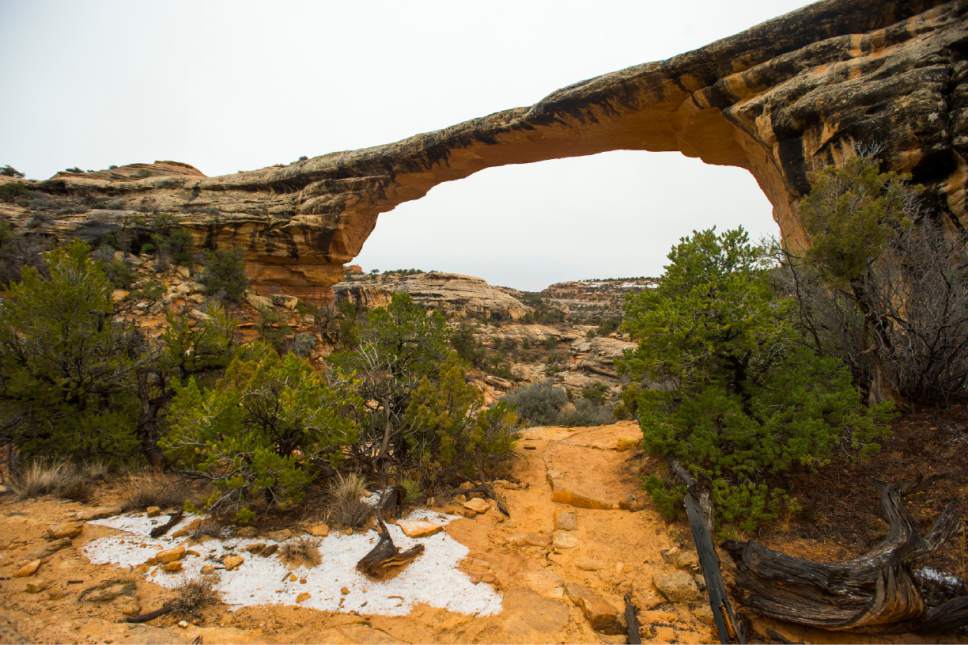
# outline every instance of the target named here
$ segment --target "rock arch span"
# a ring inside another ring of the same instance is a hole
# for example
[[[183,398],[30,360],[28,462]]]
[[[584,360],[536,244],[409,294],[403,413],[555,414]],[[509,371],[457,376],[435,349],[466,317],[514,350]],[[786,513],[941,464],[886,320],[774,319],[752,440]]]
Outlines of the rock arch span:
[[[808,244],[797,218],[794,202],[808,190],[808,171],[836,159],[856,142],[880,142],[886,166],[914,174],[955,229],[965,232],[965,184],[968,177],[968,3],[964,0],[826,0],[754,27],[739,34],[664,61],[643,64],[573,84],[528,107],[510,109],[383,146],[325,155],[254,171],[209,178],[184,163],[160,162],[92,173],[63,173],[31,187],[58,199],[76,197],[84,210],[40,225],[49,234],[92,236],[122,225],[151,226],[144,213],[172,215],[204,245],[243,247],[255,287],[323,300],[342,275],[342,265],[358,254],[380,215],[403,202],[419,198],[439,183],[460,179],[485,168],[619,150],[678,151],[709,163],[738,166],[751,172],[771,203],[784,240],[795,248]],[[18,222],[43,208],[4,205]]]

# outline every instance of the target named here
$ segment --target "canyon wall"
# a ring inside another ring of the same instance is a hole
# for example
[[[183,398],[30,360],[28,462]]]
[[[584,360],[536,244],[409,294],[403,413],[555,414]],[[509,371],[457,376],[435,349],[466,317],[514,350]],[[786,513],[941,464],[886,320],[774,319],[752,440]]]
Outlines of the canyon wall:
[[[304,298],[325,299],[376,224],[378,215],[405,201],[418,199],[438,183],[460,179],[487,167],[593,154],[613,150],[678,151],[706,162],[749,169],[771,202],[784,240],[795,249],[808,243],[796,217],[795,201],[807,191],[810,170],[837,159],[856,144],[879,145],[887,167],[912,173],[913,180],[928,186],[928,197],[954,230],[966,235],[965,192],[968,143],[968,2],[917,0],[827,0],[786,15],[692,52],[596,77],[556,91],[533,106],[511,109],[383,146],[330,154],[228,176],[206,177],[190,166],[173,162],[135,165],[95,172],[63,172],[44,182],[0,178],[0,213],[22,231],[56,237],[74,235],[93,240],[122,228],[149,233],[155,219],[167,214],[191,231],[197,243],[209,248],[231,246],[243,248],[254,287],[267,292],[287,292]]]

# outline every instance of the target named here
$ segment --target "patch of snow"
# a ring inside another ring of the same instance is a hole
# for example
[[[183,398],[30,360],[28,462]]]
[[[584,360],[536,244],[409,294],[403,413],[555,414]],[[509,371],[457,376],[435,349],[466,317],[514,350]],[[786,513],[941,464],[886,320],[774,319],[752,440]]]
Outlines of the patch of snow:
[[[92,540],[81,550],[92,563],[132,567],[144,563],[159,551],[184,543],[190,552],[182,561],[183,571],[169,574],[154,565],[146,573],[146,579],[171,589],[188,580],[199,577],[204,564],[220,566],[223,555],[235,553],[244,557],[244,563],[232,571],[217,570],[219,580],[215,586],[223,601],[233,609],[255,605],[297,605],[327,611],[387,615],[408,615],[415,603],[423,603],[455,612],[474,615],[492,615],[501,612],[502,598],[490,584],[474,582],[456,566],[469,553],[467,548],[442,531],[427,537],[414,539],[406,537],[396,525],[387,525],[393,540],[403,550],[421,542],[426,550],[393,578],[385,581],[373,581],[356,571],[356,563],[379,541],[376,532],[348,535],[333,533],[318,541],[321,563],[313,567],[288,567],[275,555],[267,558],[250,554],[244,550],[249,544],[277,542],[268,539],[248,538],[211,539],[192,544],[186,538],[172,539],[169,535],[199,516],[187,516],[165,536],[151,539],[149,530],[168,519],[164,514],[150,519],[143,514],[135,513],[96,520],[89,523],[118,529],[120,534]],[[460,518],[427,510],[416,510],[408,516],[407,520],[427,520],[443,524]],[[296,597],[305,591],[310,594],[309,599],[297,604]],[[296,582],[289,579],[289,573],[296,575]]]

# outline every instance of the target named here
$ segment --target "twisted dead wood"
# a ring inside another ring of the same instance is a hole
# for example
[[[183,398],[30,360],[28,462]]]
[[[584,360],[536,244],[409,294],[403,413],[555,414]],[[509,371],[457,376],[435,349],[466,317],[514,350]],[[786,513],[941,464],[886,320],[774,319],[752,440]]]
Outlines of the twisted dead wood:
[[[737,564],[736,595],[743,605],[762,615],[785,621],[833,631],[862,630],[866,631],[907,630],[951,631],[968,624],[968,600],[955,599],[937,608],[928,608],[914,577],[910,566],[936,549],[953,534],[959,524],[954,505],[949,506],[937,519],[926,535],[920,535],[903,503],[903,496],[918,486],[892,484],[881,488],[881,505],[889,526],[888,535],[867,553],[854,559],[838,563],[822,563],[794,557],[770,549],[754,541],[742,542],[728,541],[723,545]]]

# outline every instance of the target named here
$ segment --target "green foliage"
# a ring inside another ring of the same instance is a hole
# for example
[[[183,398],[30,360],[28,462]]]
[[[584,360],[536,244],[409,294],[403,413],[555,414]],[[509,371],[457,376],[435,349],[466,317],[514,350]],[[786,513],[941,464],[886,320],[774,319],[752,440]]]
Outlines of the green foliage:
[[[678,519],[682,513],[683,507],[683,498],[687,488],[681,484],[675,484],[668,479],[654,475],[650,475],[643,481],[644,487],[651,497],[656,508],[662,516],[668,520]]]
[[[212,304],[207,307],[208,318],[194,325],[184,316],[179,316],[169,312],[167,316],[167,325],[162,337],[162,345],[164,349],[161,359],[165,370],[176,374],[180,381],[185,382],[190,376],[218,371],[226,367],[232,358],[235,345],[234,336],[236,323],[221,306]]]
[[[113,287],[117,289],[129,289],[134,281],[135,274],[131,267],[123,260],[112,259],[101,260],[101,268],[107,278]]]
[[[292,354],[281,357],[268,345],[256,343],[234,359],[223,376],[210,388],[201,387],[193,377],[183,386],[178,386],[168,414],[170,430],[159,442],[167,457],[185,469],[203,474],[212,480],[217,490],[208,501],[209,511],[218,513],[233,512],[237,521],[244,522],[267,510],[291,508],[301,501],[305,489],[320,467],[338,465],[344,448],[357,440],[356,415],[364,403],[359,394],[359,381],[336,371],[326,375],[315,371],[308,362]]]
[[[259,318],[256,324],[256,328],[261,338],[267,342],[280,353],[284,353],[287,348],[289,335],[291,334],[292,330],[281,314],[271,307],[263,307],[259,309]]]
[[[502,398],[502,402],[514,408],[523,421],[530,425],[553,425],[557,423],[560,411],[567,401],[567,394],[562,388],[556,387],[550,380],[539,383],[521,386],[511,391]]]
[[[135,431],[139,413],[135,374],[141,350],[141,339],[129,328],[114,322],[110,283],[98,263],[89,256],[89,248],[81,242],[75,241],[46,255],[46,277],[34,267],[24,268],[21,281],[10,285],[9,295],[0,306],[0,410],[7,426],[13,428],[11,439],[24,456],[62,457],[73,460],[98,459],[117,463],[135,458],[139,444]]]
[[[207,294],[232,303],[240,303],[248,286],[248,281],[245,274],[245,266],[241,250],[235,248],[227,250],[214,250],[206,253],[203,270],[198,281],[203,285]]]
[[[516,415],[508,408],[500,404],[478,414],[484,399],[479,391],[464,380],[464,364],[453,354],[440,368],[438,379],[424,376],[413,391],[404,415],[404,439],[407,453],[418,465],[423,485],[431,485],[463,479],[484,479],[500,475],[511,453],[517,421]]]
[[[158,256],[158,260],[163,264],[172,263],[183,266],[192,266],[194,258],[193,245],[193,238],[187,229],[178,225],[174,218],[169,215],[164,215],[157,218],[154,223],[157,230],[151,237],[153,244]]]
[[[474,332],[474,327],[465,321],[460,323],[458,327],[451,333],[451,343],[458,354],[463,360],[472,365],[479,368],[484,368],[487,363],[487,355],[484,349],[478,341]]]
[[[844,364],[806,349],[792,323],[790,302],[775,295],[768,281],[767,248],[751,244],[742,228],[718,234],[711,228],[683,239],[669,254],[670,262],[658,287],[632,296],[626,302],[625,328],[640,345],[622,361],[622,369],[645,387],[640,388],[636,407],[648,452],[680,460],[693,474],[709,485],[719,520],[748,532],[781,512],[786,498],[781,483],[784,473],[826,464],[839,449],[869,455],[886,431],[887,409],[862,407]],[[661,491],[656,483],[649,490]]]
[[[600,382],[596,382],[587,385],[582,388],[582,398],[598,405],[603,405],[609,393],[608,386]]]
[[[361,442],[352,451],[361,468],[381,469],[393,463],[403,475],[419,480],[424,487],[450,482],[458,478],[489,476],[499,470],[509,455],[516,419],[503,405],[481,412],[481,394],[464,380],[465,365],[452,348],[446,321],[439,313],[426,311],[405,294],[395,294],[387,307],[372,310],[360,316],[355,327],[356,345],[330,356],[331,363],[362,375],[364,400],[372,402],[372,411],[363,417]]]
[[[917,196],[905,182],[906,176],[891,172],[881,173],[877,160],[870,156],[858,155],[844,161],[842,165],[823,168],[811,176],[811,191],[799,204],[800,217],[812,243],[806,257],[826,279],[838,286],[845,286],[861,277],[868,269],[869,263],[880,255],[885,246],[895,235],[897,230],[911,225],[909,216],[911,203]]]
[[[159,280],[149,279],[140,281],[131,292],[131,298],[135,300],[146,300],[152,302],[156,302],[161,299],[165,291],[165,287]]]
[[[612,409],[601,403],[597,403],[585,398],[580,398],[571,406],[565,406],[560,412],[556,424],[569,427],[602,425],[612,423],[615,419]]]

